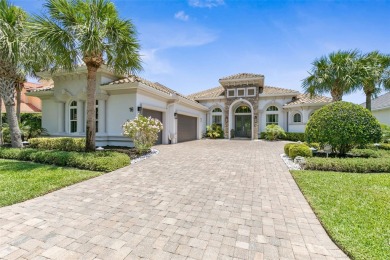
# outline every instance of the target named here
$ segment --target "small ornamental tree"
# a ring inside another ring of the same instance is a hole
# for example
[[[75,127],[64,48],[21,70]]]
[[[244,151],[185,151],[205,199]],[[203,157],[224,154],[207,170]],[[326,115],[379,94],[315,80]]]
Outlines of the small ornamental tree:
[[[123,131],[123,135],[127,136],[131,138],[138,153],[143,153],[149,151],[153,145],[154,145],[158,138],[158,134],[163,128],[163,124],[157,119],[149,117],[145,117],[139,114],[134,120],[129,120],[124,123],[122,127]]]
[[[278,138],[285,137],[286,135],[285,131],[280,126],[273,124],[266,126],[265,133],[265,139],[272,141],[277,139]]]
[[[331,145],[333,150],[343,156],[354,147],[363,146],[370,143],[379,142],[382,136],[380,124],[370,111],[359,105],[347,102],[339,101],[325,106],[314,113],[307,124],[305,133],[307,141],[310,143],[317,142],[321,144],[321,146],[327,144]]]

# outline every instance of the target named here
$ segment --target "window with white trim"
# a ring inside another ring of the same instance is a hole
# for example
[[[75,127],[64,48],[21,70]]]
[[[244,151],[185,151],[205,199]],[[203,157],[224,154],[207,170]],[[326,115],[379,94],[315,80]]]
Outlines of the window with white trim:
[[[99,129],[98,126],[98,117],[99,113],[98,104],[98,100],[96,100],[95,107],[95,112],[96,124],[95,128],[96,126],[95,132],[97,133]]]
[[[77,101],[72,101],[69,106],[69,127],[70,133],[76,133],[77,131]]]
[[[243,88],[239,89],[237,89],[237,96],[240,97],[244,97],[245,95],[245,89]]]
[[[212,124],[214,124],[218,125],[222,127],[222,109],[220,108],[214,108],[212,111]]]
[[[255,88],[247,88],[247,96],[255,96]]]
[[[279,115],[277,112],[280,110],[275,106],[269,106],[266,110],[266,125],[269,125],[273,124],[278,125]]]
[[[302,117],[300,113],[295,113],[293,116],[293,122],[296,123],[301,123],[302,121]]]
[[[235,97],[235,89],[230,89],[228,90],[227,91],[227,97]]]

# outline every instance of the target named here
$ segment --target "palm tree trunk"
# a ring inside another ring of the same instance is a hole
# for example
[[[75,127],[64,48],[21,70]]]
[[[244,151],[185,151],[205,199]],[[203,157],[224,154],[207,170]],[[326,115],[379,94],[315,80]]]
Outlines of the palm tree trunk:
[[[368,92],[366,94],[366,109],[370,110],[371,112],[371,106],[372,100],[371,102],[372,98],[372,93]]]
[[[22,88],[21,83],[17,83],[16,92],[16,110],[17,120],[20,125],[21,119],[20,115],[21,111],[21,92]]]
[[[95,151],[96,125],[95,105],[96,101],[96,81],[97,67],[88,65],[87,66],[88,73],[87,78],[87,111],[86,134],[86,144],[85,151],[90,152]]]
[[[332,88],[331,93],[333,103],[334,102],[338,101],[342,101],[342,97],[343,95],[342,91],[341,91],[337,88]]]
[[[11,143],[12,147],[17,148],[22,148],[23,146],[21,137],[21,133],[17,119],[15,105],[15,81],[11,79],[0,78],[0,93],[6,107],[7,119],[10,129],[11,139]]]

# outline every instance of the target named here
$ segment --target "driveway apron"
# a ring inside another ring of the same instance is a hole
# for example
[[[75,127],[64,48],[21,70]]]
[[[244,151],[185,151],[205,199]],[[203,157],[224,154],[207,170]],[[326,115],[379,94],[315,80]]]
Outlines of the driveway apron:
[[[157,146],[159,154],[136,164],[28,201],[0,209],[0,259],[7,259],[283,259],[347,259],[346,255],[331,241],[303,196],[280,157],[284,142],[209,140],[200,140],[173,145]]]

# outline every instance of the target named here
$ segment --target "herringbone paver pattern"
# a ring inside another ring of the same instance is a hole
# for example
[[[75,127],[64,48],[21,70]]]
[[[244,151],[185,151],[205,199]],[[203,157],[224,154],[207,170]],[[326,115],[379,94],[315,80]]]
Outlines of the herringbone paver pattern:
[[[210,140],[203,140],[167,146],[159,146],[160,154],[142,162],[26,202],[0,209],[0,258],[9,259],[200,259],[326,259],[347,258],[329,238],[302,195],[279,155],[282,151],[283,143],[279,142]]]

